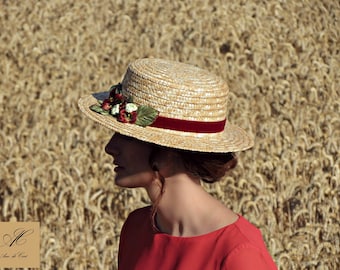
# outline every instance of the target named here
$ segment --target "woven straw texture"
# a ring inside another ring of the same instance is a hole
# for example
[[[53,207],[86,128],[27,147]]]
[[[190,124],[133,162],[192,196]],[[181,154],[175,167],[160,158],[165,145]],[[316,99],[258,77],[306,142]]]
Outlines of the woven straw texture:
[[[227,111],[227,99],[228,85],[215,75],[191,65],[162,59],[148,59],[139,59],[130,63],[122,82],[123,92],[126,97],[131,97],[136,105],[146,105],[150,106],[159,112],[159,116],[188,121],[207,122],[222,121],[226,119]],[[146,141],[169,147],[206,152],[234,152],[249,149],[253,144],[253,140],[244,130],[228,122],[223,131],[217,131],[210,133],[180,131],[162,128],[150,127],[141,127],[134,124],[125,124],[117,121],[115,117],[101,115],[91,110],[90,106],[99,103],[91,94],[79,99],[79,108],[91,119],[114,131]],[[108,99],[108,93],[103,93]]]
[[[80,97],[96,91],[105,91],[113,84],[120,81],[128,63],[138,58],[151,57],[170,59],[192,64],[216,74],[226,80],[229,86],[228,117],[234,124],[242,127],[255,138],[255,147],[239,154],[239,165],[221,183],[207,186],[207,190],[235,211],[242,214],[261,229],[269,250],[280,269],[339,269],[340,239],[339,233],[340,207],[340,167],[339,163],[340,133],[340,40],[340,1],[317,0],[295,1],[259,0],[211,1],[117,0],[69,1],[63,0],[41,1],[10,1],[2,0],[0,7],[0,221],[41,221],[41,269],[116,269],[119,232],[125,218],[130,211],[149,202],[143,190],[119,189],[113,185],[112,159],[102,151],[112,132],[84,117],[76,104]]]
[[[203,70],[190,65],[180,64],[162,60],[138,60],[133,62],[123,80],[123,88],[127,89],[126,94],[134,96],[134,101],[138,104],[146,104],[160,111],[162,116],[171,118],[198,121],[222,121],[226,116],[228,87],[221,79],[216,76],[209,74]]]

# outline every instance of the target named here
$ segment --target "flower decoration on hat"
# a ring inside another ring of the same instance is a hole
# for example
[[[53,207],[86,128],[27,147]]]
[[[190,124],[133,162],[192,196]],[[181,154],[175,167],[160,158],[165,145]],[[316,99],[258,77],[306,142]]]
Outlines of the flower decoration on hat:
[[[133,102],[132,97],[125,97],[122,92],[122,85],[120,82],[119,84],[111,86],[109,90],[110,94],[106,99],[102,100],[98,100],[98,104],[93,105],[89,108],[92,110],[103,115],[112,116],[116,118],[118,122],[134,124],[144,127],[151,125],[155,121],[159,114],[159,112],[153,108],[147,105],[138,105]]]

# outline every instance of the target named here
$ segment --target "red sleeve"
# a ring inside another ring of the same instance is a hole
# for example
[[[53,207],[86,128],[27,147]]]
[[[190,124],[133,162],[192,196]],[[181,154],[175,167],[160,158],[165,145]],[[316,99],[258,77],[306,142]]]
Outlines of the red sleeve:
[[[239,247],[235,250],[227,257],[223,267],[221,268],[224,270],[255,270],[253,269],[260,270],[275,270],[277,269],[274,263],[268,260],[262,252],[258,249],[254,247],[246,245],[248,246]]]
[[[120,237],[119,245],[118,256],[118,265],[119,265],[122,258],[122,250],[124,250],[125,244],[125,237],[127,224],[126,220],[121,230]]]

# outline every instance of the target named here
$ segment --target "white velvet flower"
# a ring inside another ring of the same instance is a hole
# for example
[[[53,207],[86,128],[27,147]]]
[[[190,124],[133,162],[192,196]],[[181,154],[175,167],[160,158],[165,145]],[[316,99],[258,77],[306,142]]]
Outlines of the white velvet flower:
[[[126,104],[126,108],[125,108],[127,113],[131,113],[132,112],[137,111],[138,108],[136,104],[132,103],[128,103]]]
[[[119,113],[119,109],[120,105],[118,104],[117,104],[113,106],[111,110],[111,114],[114,115],[118,114]]]

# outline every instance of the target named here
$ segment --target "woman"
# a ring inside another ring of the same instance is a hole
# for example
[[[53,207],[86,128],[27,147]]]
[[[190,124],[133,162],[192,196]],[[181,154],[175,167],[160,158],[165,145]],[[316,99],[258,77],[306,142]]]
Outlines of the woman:
[[[233,153],[252,147],[253,141],[244,130],[226,121],[228,85],[218,77],[206,71],[187,64],[157,59],[140,59],[130,64],[121,84],[113,85],[109,91],[80,99],[79,106],[88,117],[116,132],[105,148],[106,152],[112,156],[115,164],[115,183],[123,187],[144,187],[152,202],[152,206],[136,210],[130,214],[123,227],[121,234],[119,252],[119,269],[160,269],[164,270],[185,269],[259,269],[270,270],[276,267],[265,246],[260,231],[241,216],[229,209],[205,191],[201,185],[201,181],[214,182],[223,177],[227,171],[236,165],[236,159]]]

